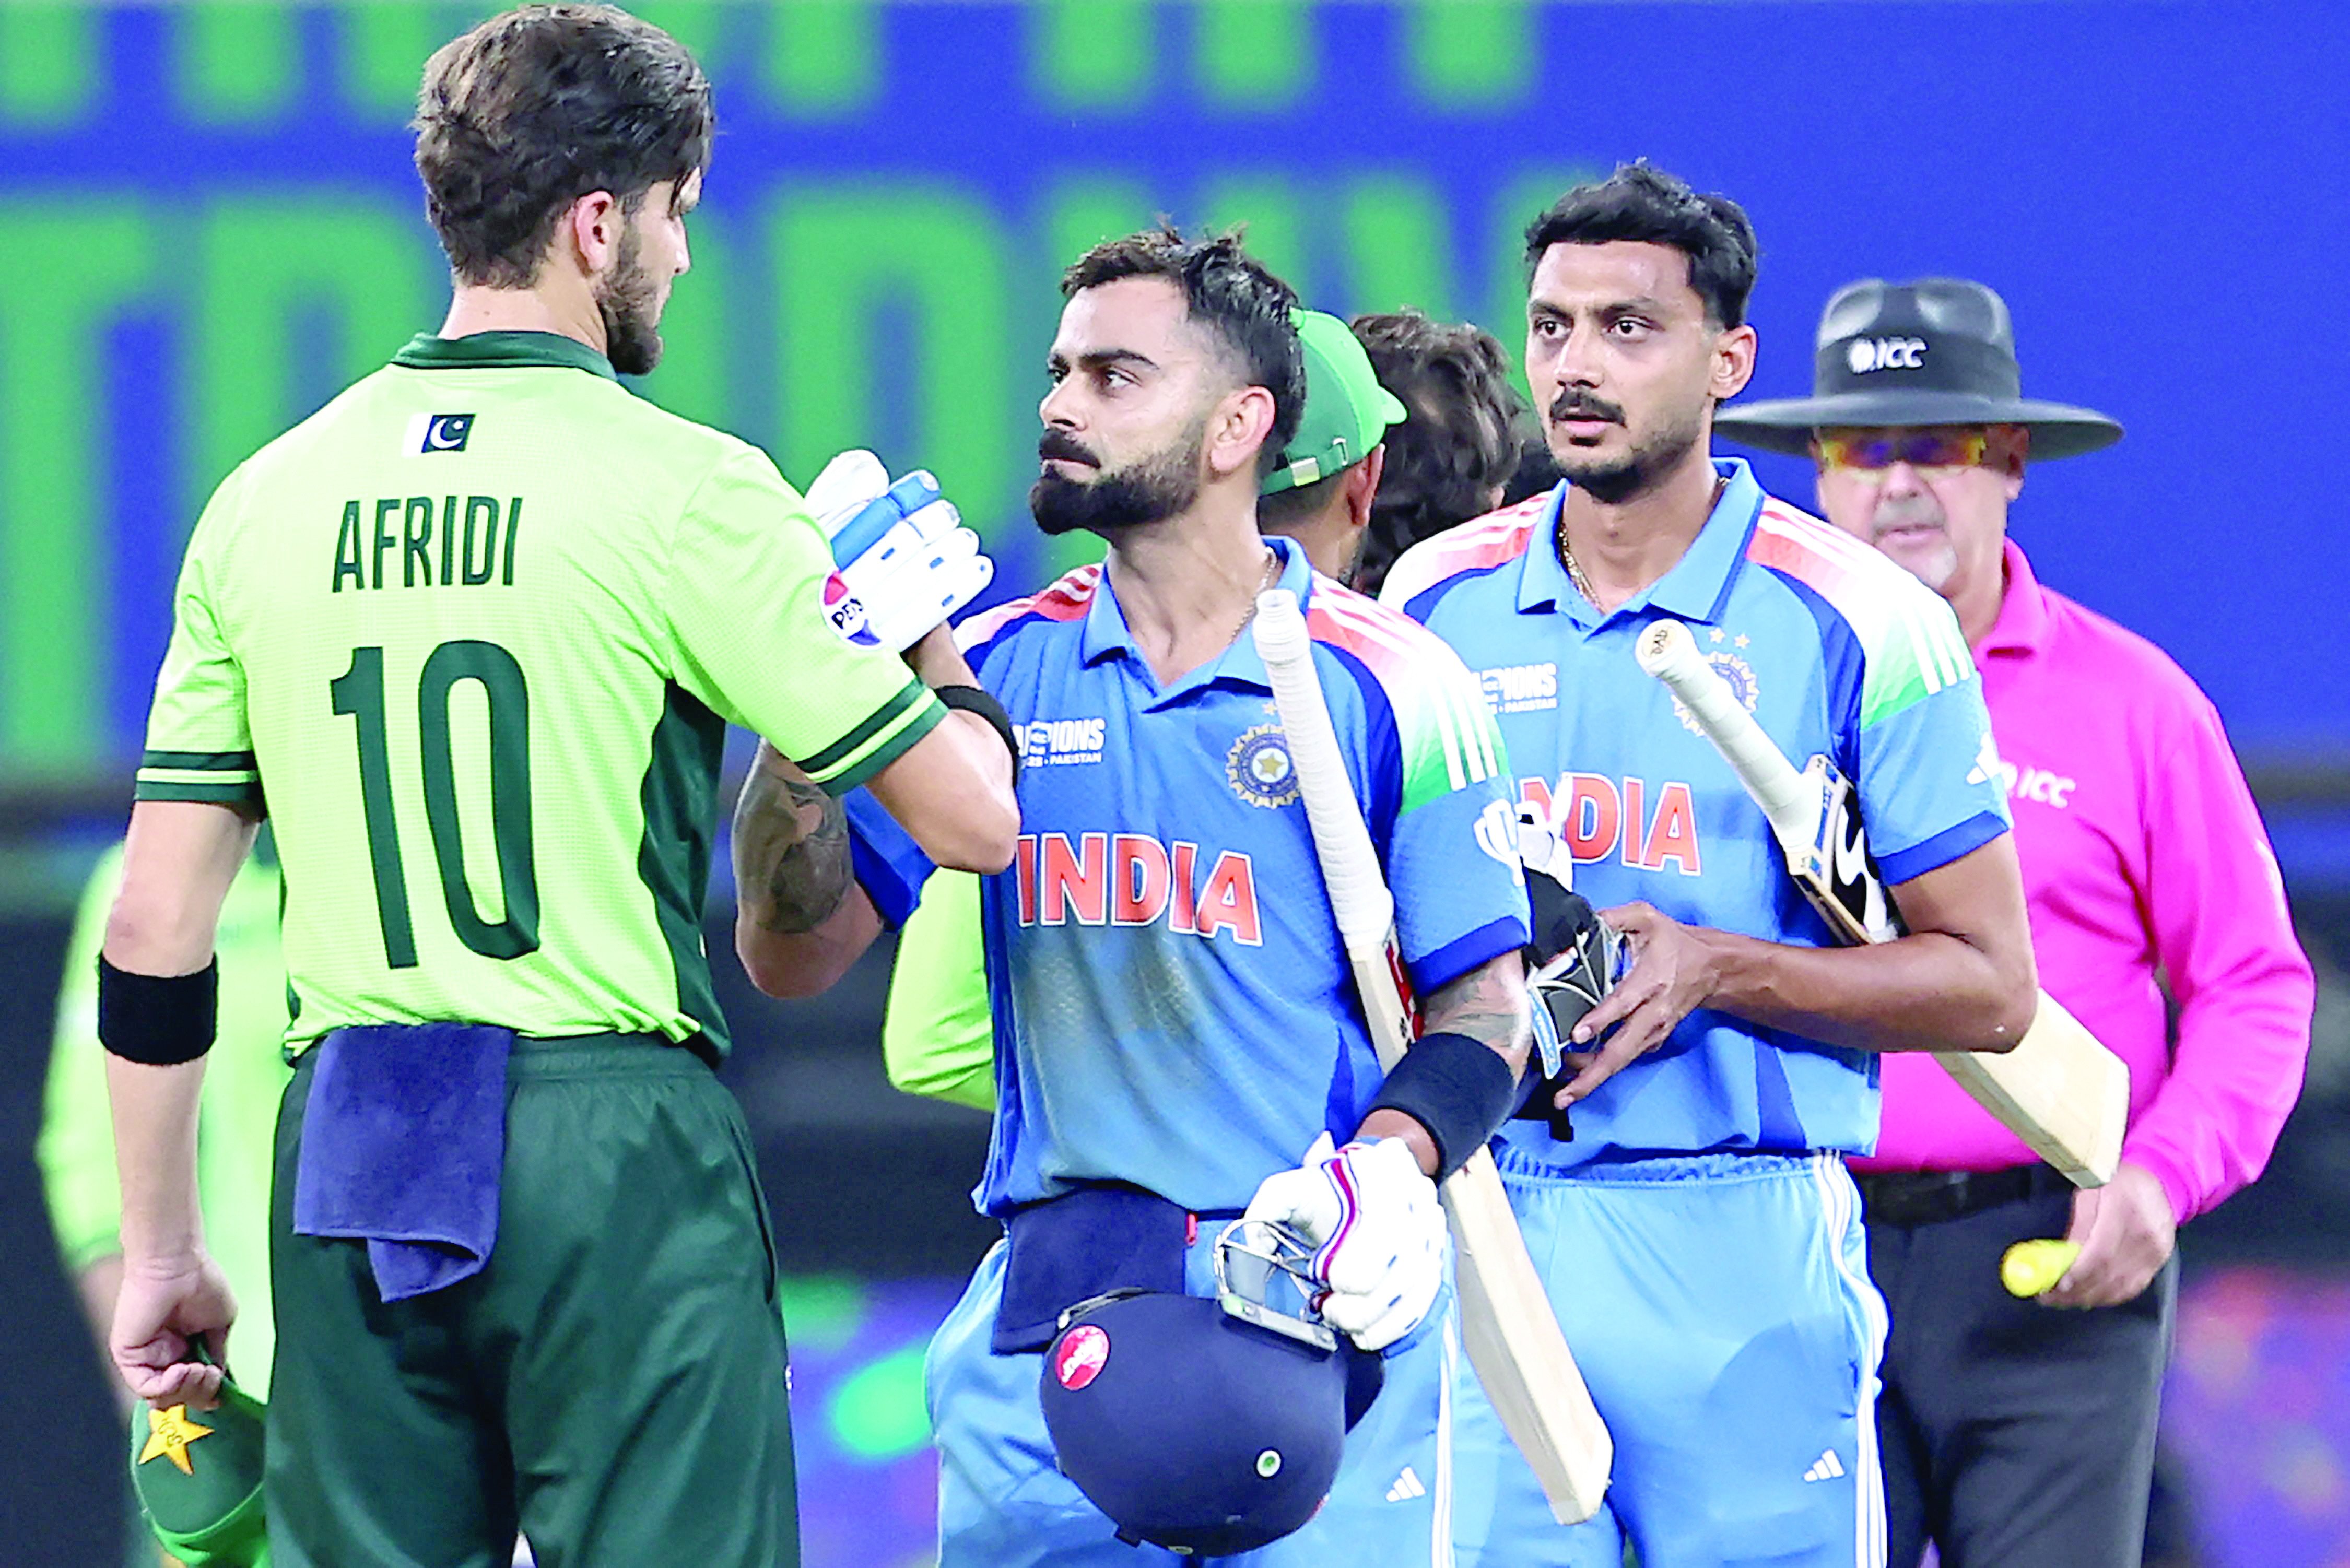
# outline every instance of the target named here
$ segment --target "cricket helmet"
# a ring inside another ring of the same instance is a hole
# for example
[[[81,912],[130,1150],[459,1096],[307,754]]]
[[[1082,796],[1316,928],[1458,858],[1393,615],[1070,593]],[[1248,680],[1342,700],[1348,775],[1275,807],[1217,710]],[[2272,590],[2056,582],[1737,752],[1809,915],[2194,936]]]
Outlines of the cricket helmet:
[[[1304,1268],[1313,1251],[1285,1227],[1243,1220],[1229,1226],[1216,1246],[1217,1298],[1146,1292],[1118,1292],[1070,1308],[1043,1361],[1041,1403],[1061,1469],[1132,1543],[1149,1542],[1182,1555],[1218,1557],[1253,1551],[1298,1530],[1322,1507],[1336,1474],[1345,1436],[1378,1391],[1381,1363],[1323,1324],[1310,1304],[1321,1290]]]

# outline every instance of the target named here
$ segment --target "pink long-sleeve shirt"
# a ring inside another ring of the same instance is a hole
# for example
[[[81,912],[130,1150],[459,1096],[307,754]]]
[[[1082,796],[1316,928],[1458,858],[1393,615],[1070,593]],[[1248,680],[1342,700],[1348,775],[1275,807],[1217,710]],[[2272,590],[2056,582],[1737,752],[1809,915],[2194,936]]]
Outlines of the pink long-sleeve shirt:
[[[1974,650],[2008,784],[2041,984],[2128,1064],[2132,1106],[2123,1158],[2157,1176],[2180,1220],[2210,1209],[2260,1175],[2303,1080],[2314,993],[2312,969],[2293,931],[2280,874],[2262,824],[2213,706],[2186,673],[2150,642],[2038,584],[2021,548],[2005,545],[2006,589],[1997,621]],[[1884,1056],[1882,1127],[1876,1155],[1852,1162],[1859,1169],[1995,1169],[2033,1162],[2034,1155],[1923,1054]],[[2174,1032],[2164,986],[2178,1007]]]

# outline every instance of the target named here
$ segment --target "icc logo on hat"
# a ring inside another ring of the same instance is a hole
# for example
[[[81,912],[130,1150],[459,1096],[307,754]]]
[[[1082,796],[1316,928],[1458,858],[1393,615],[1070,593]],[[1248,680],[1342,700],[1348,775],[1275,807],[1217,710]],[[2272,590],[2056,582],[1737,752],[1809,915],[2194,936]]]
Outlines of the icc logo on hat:
[[[1856,338],[1847,347],[1847,361],[1851,371],[1856,375],[1885,369],[1917,369],[1924,368],[1924,358],[1929,346],[1924,339],[1912,337],[1896,337]]]

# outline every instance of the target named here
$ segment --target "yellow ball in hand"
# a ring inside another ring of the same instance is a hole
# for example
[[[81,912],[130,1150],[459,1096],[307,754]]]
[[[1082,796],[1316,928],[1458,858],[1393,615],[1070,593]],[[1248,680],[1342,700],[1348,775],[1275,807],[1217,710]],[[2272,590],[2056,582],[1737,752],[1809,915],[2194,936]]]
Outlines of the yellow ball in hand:
[[[2001,1281],[2010,1293],[2020,1298],[2033,1298],[2055,1286],[2080,1254],[2080,1244],[2070,1241],[2036,1239],[2017,1242],[2007,1250],[2001,1262]]]

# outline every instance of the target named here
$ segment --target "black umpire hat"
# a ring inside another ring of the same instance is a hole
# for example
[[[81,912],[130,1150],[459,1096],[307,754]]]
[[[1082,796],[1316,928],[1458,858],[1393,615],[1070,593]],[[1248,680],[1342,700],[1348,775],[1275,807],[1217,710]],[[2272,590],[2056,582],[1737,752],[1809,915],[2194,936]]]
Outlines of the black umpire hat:
[[[2014,424],[2031,431],[2030,458],[2041,460],[2086,453],[2111,444],[2124,433],[2119,423],[2094,410],[2022,399],[2011,315],[2002,296],[1983,284],[1954,278],[1924,278],[1900,286],[1869,278],[1845,286],[1831,297],[1823,313],[1816,336],[1814,397],[1732,404],[1716,412],[1714,431],[1740,442],[1774,452],[1805,454],[1818,429]]]

